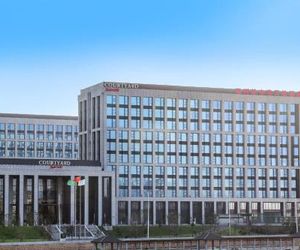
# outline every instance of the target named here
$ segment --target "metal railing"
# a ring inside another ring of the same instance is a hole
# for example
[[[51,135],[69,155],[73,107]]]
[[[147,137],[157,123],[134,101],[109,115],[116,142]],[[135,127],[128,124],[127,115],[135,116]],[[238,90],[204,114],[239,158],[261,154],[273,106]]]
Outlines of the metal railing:
[[[47,225],[46,227],[45,225],[45,229],[50,235],[52,240],[60,241],[63,238],[61,238],[63,233],[58,226],[59,225]]]

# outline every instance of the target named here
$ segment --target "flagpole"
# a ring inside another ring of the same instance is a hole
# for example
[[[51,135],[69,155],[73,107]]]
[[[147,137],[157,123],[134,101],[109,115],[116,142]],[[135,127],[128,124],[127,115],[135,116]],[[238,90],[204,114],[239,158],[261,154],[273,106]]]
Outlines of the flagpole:
[[[79,222],[80,226],[79,224],[80,232],[79,239],[81,236],[81,186],[79,186],[80,197],[78,198],[80,199],[79,204],[80,208],[79,206],[80,216]]]
[[[294,207],[295,205],[295,210],[294,208],[295,214],[295,221],[296,229],[296,233],[298,233],[298,207],[297,203],[298,205],[297,200],[295,197],[295,202],[296,200]]]
[[[77,215],[76,202],[77,204],[76,199],[77,184],[75,181],[74,190],[74,220],[75,234],[75,239],[76,237],[76,229]]]
[[[80,187],[79,188],[79,239],[81,238],[82,228],[81,230],[82,222],[82,190],[81,186],[85,186],[85,179],[82,179],[81,181],[81,177],[76,177],[76,186]]]
[[[228,222],[229,235],[231,235],[231,216],[230,209],[231,211],[230,206],[230,189],[228,192],[228,214],[229,224]]]

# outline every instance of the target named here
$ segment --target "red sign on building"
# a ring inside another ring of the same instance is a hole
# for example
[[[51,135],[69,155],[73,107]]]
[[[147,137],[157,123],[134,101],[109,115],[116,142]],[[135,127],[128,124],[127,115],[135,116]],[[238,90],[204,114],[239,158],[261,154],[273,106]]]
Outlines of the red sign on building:
[[[296,91],[276,90],[267,90],[249,89],[242,89],[239,88],[235,89],[235,91],[236,94],[249,95],[260,95],[275,96],[292,97],[300,97],[300,91]]]

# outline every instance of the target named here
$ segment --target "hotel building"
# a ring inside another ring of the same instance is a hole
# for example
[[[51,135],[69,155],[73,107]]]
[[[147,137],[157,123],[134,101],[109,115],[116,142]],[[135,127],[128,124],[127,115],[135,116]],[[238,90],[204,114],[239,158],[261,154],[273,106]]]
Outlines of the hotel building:
[[[100,161],[105,171],[113,171],[115,178],[116,216],[116,224],[141,224],[147,221],[148,207],[151,224],[162,224],[213,223],[216,215],[230,214],[235,215],[252,215],[253,220],[277,223],[276,218],[300,215],[299,136],[299,93],[292,92],[245,90],[122,83],[105,82],[81,90],[79,97],[79,149],[80,159]]]
[[[39,115],[15,114],[0,113],[0,158],[22,158],[39,159],[43,158],[50,159],[78,159],[78,117],[72,116],[61,116]]]
[[[99,224],[97,225],[108,224],[110,225],[115,223],[115,216],[112,212],[112,207],[114,204],[114,179],[111,172],[107,172],[102,169],[99,162],[93,161],[67,160],[14,159],[0,159],[0,224],[9,225],[37,225],[60,224]],[[82,180],[85,180],[85,185],[80,186],[76,185],[68,185],[70,181],[74,180],[76,176],[80,176]]]
[[[112,172],[104,172],[99,161],[78,161],[78,117],[66,116],[33,115],[0,113],[0,224],[28,225],[67,224],[115,224],[115,215],[111,212],[114,205],[114,197],[110,194],[115,193]],[[74,180],[75,176],[79,176],[86,181],[84,186],[67,186],[68,181]]]

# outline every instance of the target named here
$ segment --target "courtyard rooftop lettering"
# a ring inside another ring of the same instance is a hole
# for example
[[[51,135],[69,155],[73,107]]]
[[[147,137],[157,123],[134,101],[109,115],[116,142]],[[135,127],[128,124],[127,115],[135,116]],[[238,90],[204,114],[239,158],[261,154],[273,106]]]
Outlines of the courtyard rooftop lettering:
[[[116,88],[131,89],[135,89],[139,88],[139,84],[125,83],[105,83],[102,85],[106,88]]]

